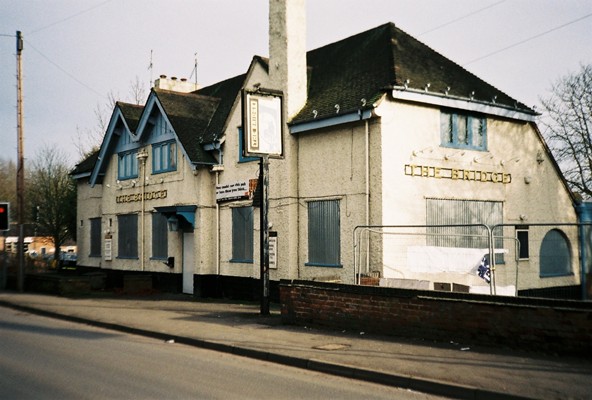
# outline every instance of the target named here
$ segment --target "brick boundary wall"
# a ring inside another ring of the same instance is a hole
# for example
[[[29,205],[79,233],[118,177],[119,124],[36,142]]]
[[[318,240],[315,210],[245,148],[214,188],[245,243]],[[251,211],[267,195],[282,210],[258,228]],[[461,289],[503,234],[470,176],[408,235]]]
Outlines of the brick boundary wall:
[[[338,329],[358,330],[380,334],[444,341],[466,341],[470,343],[494,346],[500,345],[516,349],[549,351],[564,354],[592,355],[592,302],[481,295],[449,292],[428,291],[301,281],[281,280],[280,285],[281,317],[284,324],[323,326]]]

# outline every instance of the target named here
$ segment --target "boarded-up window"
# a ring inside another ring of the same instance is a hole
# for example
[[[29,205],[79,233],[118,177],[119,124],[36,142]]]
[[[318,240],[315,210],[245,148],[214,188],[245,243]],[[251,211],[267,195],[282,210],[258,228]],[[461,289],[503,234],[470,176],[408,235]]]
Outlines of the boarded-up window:
[[[503,223],[503,203],[494,201],[453,200],[447,199],[427,199],[427,208],[426,212],[428,225],[469,225],[482,224],[490,226]],[[446,227],[434,227],[428,228],[428,245],[446,247],[475,248],[488,248],[488,233],[485,227],[478,226],[450,226]],[[503,239],[499,238],[495,244],[496,248],[501,248]]]
[[[253,249],[254,245],[253,238],[253,207],[238,207],[232,209],[232,262],[238,262],[253,263]]]
[[[118,258],[138,258],[138,218],[137,214],[118,215]]]
[[[571,260],[571,253],[569,241],[563,232],[557,229],[551,229],[545,236],[541,244],[540,253],[540,277],[547,277],[568,275],[572,273]]]
[[[159,259],[167,259],[168,255],[168,232],[167,219],[165,215],[161,213],[153,213],[152,216],[152,258]]]
[[[101,257],[101,218],[91,218],[90,221],[90,252],[89,257]]]
[[[327,200],[325,201],[312,201],[308,203],[308,260],[307,265],[340,267],[340,205],[339,200]]]

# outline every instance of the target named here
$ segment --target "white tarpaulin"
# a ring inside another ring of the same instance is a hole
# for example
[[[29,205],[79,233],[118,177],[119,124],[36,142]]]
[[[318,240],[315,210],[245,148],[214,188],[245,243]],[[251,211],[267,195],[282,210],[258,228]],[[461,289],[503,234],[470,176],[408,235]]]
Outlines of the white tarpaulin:
[[[432,246],[409,246],[407,249],[407,271],[417,273],[437,273],[441,272],[472,273],[481,262],[484,256],[489,253],[489,249],[461,248],[456,248]],[[506,250],[496,250],[496,253],[506,252]]]

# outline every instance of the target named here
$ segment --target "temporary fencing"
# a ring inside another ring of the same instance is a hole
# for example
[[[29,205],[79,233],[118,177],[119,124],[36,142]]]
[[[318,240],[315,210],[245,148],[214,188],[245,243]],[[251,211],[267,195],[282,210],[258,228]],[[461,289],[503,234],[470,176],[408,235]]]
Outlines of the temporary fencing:
[[[371,283],[385,286],[431,290],[448,290],[473,293],[515,296],[520,295],[586,299],[586,275],[590,273],[592,224],[560,223],[524,223],[520,224],[500,224],[491,226],[483,224],[431,225],[368,225],[358,226],[353,230],[354,278],[357,284]]]

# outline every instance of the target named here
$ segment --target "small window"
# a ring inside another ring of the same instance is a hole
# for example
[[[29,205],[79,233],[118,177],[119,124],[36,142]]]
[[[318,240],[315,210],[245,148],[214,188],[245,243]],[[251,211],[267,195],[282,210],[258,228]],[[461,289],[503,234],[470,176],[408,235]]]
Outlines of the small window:
[[[517,227],[516,230],[517,245],[518,247],[517,252],[519,260],[525,260],[529,259],[529,234],[528,227]]]
[[[329,200],[325,201],[312,201],[308,203],[308,261],[305,265],[314,266],[341,267],[340,262],[340,205],[339,200]]]
[[[152,147],[152,170],[154,174],[158,173],[174,171],[177,169],[177,147],[175,141],[171,141],[163,143],[155,144]]]
[[[138,172],[137,151],[132,151],[130,152],[120,153],[118,156],[118,179],[123,180],[137,178],[138,176]]]
[[[152,213],[152,258],[166,260],[168,256],[168,229],[167,218],[164,214],[160,213]]]
[[[442,111],[440,120],[441,138],[441,143],[443,147],[461,148],[479,150],[486,150],[486,118],[476,115],[464,114],[448,111]]]
[[[128,214],[126,215],[120,215],[117,217],[118,231],[118,258],[131,258],[138,259],[138,218],[137,214]]]
[[[101,234],[102,230],[101,227],[101,218],[91,218],[90,221],[90,252],[89,257],[101,257]]]
[[[540,255],[540,276],[543,277],[563,276],[572,274],[571,263],[571,254],[569,241],[563,232],[557,229],[553,229],[546,234],[541,244]]]
[[[232,257],[231,262],[253,263],[253,249],[254,245],[253,240],[253,207],[237,207],[232,209]]]

